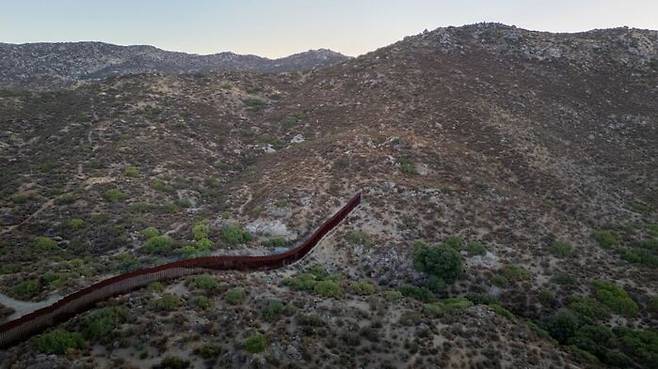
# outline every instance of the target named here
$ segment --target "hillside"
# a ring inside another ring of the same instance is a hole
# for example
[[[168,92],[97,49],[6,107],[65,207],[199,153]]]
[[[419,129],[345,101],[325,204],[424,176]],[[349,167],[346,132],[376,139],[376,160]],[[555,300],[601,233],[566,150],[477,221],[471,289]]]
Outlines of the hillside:
[[[169,355],[189,360],[193,367],[482,367],[514,368],[655,367],[658,356],[658,31],[619,28],[574,34],[538,33],[496,23],[439,29],[414,36],[346,62],[301,73],[271,74],[240,72],[120,76],[66,90],[0,92],[0,149],[2,194],[0,198],[0,290],[17,299],[39,301],[54,293],[65,294],[111,274],[199,254],[265,254],[297,242],[356,191],[363,191],[363,205],[305,261],[286,270],[269,273],[227,273],[155,286],[108,302],[108,306],[63,324],[60,329],[83,333],[87,344],[64,355],[46,356],[37,338],[0,353],[8,368],[37,367],[51,363],[64,367],[150,367]],[[418,249],[437,244],[457,251],[465,269],[454,281],[434,279],[418,267]],[[113,316],[104,337],[90,333],[89,322],[102,313]]]
[[[167,51],[146,45],[121,46],[99,42],[63,42],[59,43],[0,44],[0,87],[9,88],[31,88],[48,89],[72,86],[79,82],[106,78],[112,76],[147,73],[192,73],[226,71],[287,72],[313,69],[342,62],[350,58],[327,49],[312,50],[277,59],[270,59],[252,55],[240,55],[229,52],[207,55],[199,55]]]

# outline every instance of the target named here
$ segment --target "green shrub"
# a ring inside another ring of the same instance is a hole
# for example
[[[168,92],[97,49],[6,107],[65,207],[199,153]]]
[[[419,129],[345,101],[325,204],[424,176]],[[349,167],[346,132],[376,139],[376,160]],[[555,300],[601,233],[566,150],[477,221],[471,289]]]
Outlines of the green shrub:
[[[418,174],[415,165],[410,159],[406,158],[400,158],[398,161],[400,167],[400,171],[405,174],[410,175],[414,175]]]
[[[258,353],[262,352],[266,349],[267,343],[265,336],[259,334],[255,334],[248,337],[244,342],[244,346],[245,350],[251,353]]]
[[[246,299],[247,294],[246,293],[245,289],[240,287],[236,287],[229,290],[225,293],[224,297],[227,303],[234,305],[242,304]]]
[[[629,262],[629,263],[640,264],[650,266],[658,266],[658,253],[647,249],[641,248],[630,248],[624,249],[621,253],[621,258]]]
[[[223,228],[221,235],[221,237],[225,243],[233,246],[251,241],[252,237],[249,233],[240,226],[234,225],[230,225]]]
[[[554,339],[563,344],[567,343],[568,339],[574,336],[581,325],[581,321],[575,313],[567,309],[562,309],[557,312],[546,321],[544,323],[544,327]]]
[[[435,299],[434,294],[428,289],[424,287],[419,287],[408,285],[404,285],[398,289],[403,296],[413,298],[422,302],[429,302]]]
[[[288,243],[284,238],[280,237],[274,237],[276,238],[271,238],[264,241],[262,243],[263,246],[266,247],[274,248],[285,247],[289,244]]]
[[[279,316],[285,311],[285,306],[283,302],[275,299],[267,300],[261,310],[261,314],[266,321],[273,321],[279,318]]]
[[[161,234],[157,228],[150,226],[141,231],[142,236],[147,240],[158,236]]]
[[[157,311],[172,311],[177,309],[181,305],[182,301],[178,296],[171,294],[165,293],[161,297],[157,299],[152,302],[152,307]]]
[[[657,316],[658,316],[658,296],[652,296],[654,297],[650,297],[648,302],[647,307],[648,312]]]
[[[127,195],[118,189],[112,189],[105,191],[103,194],[103,198],[108,202],[115,203],[126,199]]]
[[[618,245],[619,241],[616,233],[610,230],[597,230],[592,233],[592,237],[597,241],[600,246],[606,249],[609,249],[617,245]]]
[[[341,287],[337,282],[330,280],[323,280],[316,283],[313,288],[313,291],[317,294],[324,297],[331,297],[338,298],[343,295],[343,291]]]
[[[462,258],[459,252],[453,248],[445,245],[433,246],[428,246],[421,242],[416,242],[413,256],[414,260],[414,266],[416,270],[438,278],[448,283],[456,281],[462,274],[463,269],[462,262]]]
[[[85,222],[83,219],[77,218],[73,218],[69,220],[68,220],[66,224],[68,228],[72,229],[73,230],[79,230],[83,228],[85,224]]]
[[[203,295],[197,295],[193,297],[191,301],[192,305],[193,306],[201,310],[206,310],[210,308],[211,304],[211,302],[208,297],[207,297]]]
[[[493,303],[493,304],[488,305],[495,313],[501,316],[510,320],[514,320],[515,316],[513,313],[501,305],[497,303]]]
[[[210,344],[206,344],[194,350],[194,353],[202,358],[206,360],[210,360],[218,357],[222,352],[222,350],[220,346]]]
[[[469,256],[484,255],[486,254],[487,250],[486,246],[479,242],[471,242],[466,245],[466,250]]]
[[[471,301],[465,298],[450,298],[446,299],[443,299],[436,302],[424,305],[425,312],[431,315],[438,316],[459,312],[464,310],[473,305]]]
[[[353,245],[360,245],[368,247],[372,246],[373,243],[369,234],[361,230],[352,230],[346,234],[345,239],[347,242]]]
[[[507,280],[516,282],[521,281],[527,280],[530,278],[530,274],[527,270],[522,267],[514,265],[507,265],[502,268],[501,273]]]
[[[124,175],[127,177],[136,177],[140,175],[139,170],[136,166],[132,165],[128,165],[124,170]]]
[[[34,279],[29,279],[20,282],[11,289],[11,295],[15,297],[20,300],[27,300],[32,298],[38,294],[41,290],[41,286],[38,280]]]
[[[151,186],[153,189],[157,191],[166,193],[170,193],[175,191],[174,187],[159,179],[156,179],[152,181]]]
[[[658,368],[658,330],[654,329],[640,329],[616,328],[614,331],[620,346],[621,351],[632,358],[643,367],[655,369]]]
[[[82,333],[86,339],[97,341],[108,342],[113,339],[115,330],[124,322],[127,321],[128,313],[125,309],[118,307],[107,307],[95,311],[90,314],[83,320],[82,325],[83,326]]]
[[[33,244],[34,248],[35,248],[40,251],[51,251],[56,249],[57,247],[57,242],[52,239],[48,237],[43,236],[39,236],[34,239]]]
[[[210,227],[207,221],[204,220],[195,224],[192,229],[193,235],[195,240],[197,240],[208,239],[210,231]]]
[[[214,276],[207,274],[203,274],[201,275],[195,276],[189,279],[188,285],[192,286],[193,288],[205,290],[209,292],[216,291],[221,287],[218,281]]]
[[[371,283],[367,281],[363,280],[364,281],[354,282],[351,284],[351,288],[354,293],[360,295],[371,295],[375,293],[376,291],[376,287]]]
[[[162,359],[158,365],[153,366],[154,369],[187,369],[190,365],[190,361],[182,359],[178,357],[169,356]]]
[[[564,272],[557,272],[551,277],[551,281],[560,285],[564,285],[568,286],[571,285],[575,285],[577,282],[576,278],[569,274]]]
[[[310,273],[302,273],[290,278],[283,279],[284,284],[288,286],[297,290],[312,291],[314,287],[317,282],[317,279],[315,275]]]
[[[85,347],[85,342],[83,338],[79,333],[71,332],[61,329],[56,329],[37,337],[35,341],[37,350],[43,353],[54,354],[63,354],[72,349],[81,349]]]
[[[596,299],[616,313],[628,316],[634,316],[640,311],[638,306],[623,288],[611,282],[603,281],[595,281],[593,284],[595,291],[595,295]]]
[[[608,319],[610,315],[610,310],[604,305],[597,300],[589,297],[576,297],[571,299],[568,306],[570,310],[578,314],[583,321],[593,322],[595,321]]]
[[[248,110],[253,111],[258,111],[266,107],[267,103],[266,101],[260,98],[254,97],[251,97],[247,98],[242,100],[242,101],[246,106]]]
[[[559,241],[555,241],[551,244],[550,249],[550,253],[559,258],[565,258],[570,256],[574,253],[574,249],[573,246],[567,243]]]
[[[383,296],[385,300],[390,301],[396,301],[400,300],[403,296],[401,292],[397,290],[387,290],[383,292]]]
[[[166,235],[156,236],[149,239],[145,242],[143,247],[146,252],[152,254],[164,254],[169,252],[173,247],[173,241],[170,237]]]
[[[647,224],[646,230],[647,234],[651,235],[650,236],[658,238],[658,224],[649,224],[648,226]]]

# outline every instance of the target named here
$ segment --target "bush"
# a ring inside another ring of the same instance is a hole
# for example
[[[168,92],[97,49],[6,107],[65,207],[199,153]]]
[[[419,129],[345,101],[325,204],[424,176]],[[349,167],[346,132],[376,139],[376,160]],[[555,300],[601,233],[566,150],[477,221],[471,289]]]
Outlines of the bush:
[[[142,236],[147,240],[158,236],[161,234],[157,228],[150,226],[141,231]]]
[[[34,239],[33,244],[34,248],[35,248],[40,251],[51,251],[56,249],[57,247],[57,242],[52,239],[48,237],[43,236],[39,236]]]
[[[266,337],[260,334],[255,334],[250,336],[245,340],[244,345],[245,350],[251,353],[259,353],[264,351],[267,345]]]
[[[376,287],[371,283],[367,281],[363,280],[364,281],[355,282],[351,284],[351,288],[354,293],[360,295],[371,295],[375,293],[376,291]]]
[[[54,354],[62,354],[71,349],[81,349],[85,347],[85,342],[83,338],[79,333],[71,332],[61,329],[55,329],[36,338],[36,344],[37,350],[43,353]]]
[[[192,298],[192,306],[202,310],[206,310],[210,308],[211,304],[211,301],[206,296],[202,295],[197,295]]]
[[[616,246],[619,242],[617,235],[613,231],[609,230],[597,230],[592,233],[592,237],[597,241],[600,246],[606,249],[612,248],[612,247]]]
[[[271,238],[262,242],[262,246],[273,248],[284,247],[288,245],[288,243],[284,238],[280,237],[274,237],[276,238]]]
[[[507,265],[502,268],[501,273],[507,280],[517,282],[526,280],[530,278],[530,274],[527,270],[522,267],[514,265]]]
[[[481,255],[485,255],[487,251],[487,250],[486,246],[479,242],[471,242],[466,245],[466,250],[469,256]]]
[[[559,241],[554,241],[551,245],[550,250],[551,254],[559,258],[565,258],[572,255],[574,251],[574,250],[573,246],[567,243]]]
[[[398,162],[399,162],[400,170],[402,173],[410,175],[414,175],[418,174],[415,165],[410,159],[406,158],[400,158]]]
[[[169,356],[161,360],[160,364],[152,366],[155,369],[185,369],[190,366],[190,362],[186,360],[177,357]]]
[[[124,175],[127,177],[135,177],[139,176],[139,170],[136,166],[132,165],[128,165],[124,170]]]
[[[173,241],[170,237],[166,235],[156,236],[149,239],[145,242],[143,247],[146,252],[152,254],[164,254],[170,251],[173,247]]]
[[[459,312],[464,310],[473,305],[471,301],[465,298],[447,298],[434,303],[424,305],[425,312],[435,316],[441,316],[447,314]]]
[[[267,105],[266,101],[260,98],[252,97],[248,97],[250,98],[243,99],[242,102],[246,105],[248,110],[253,111],[258,111],[262,109]]]
[[[73,218],[69,220],[68,220],[66,224],[68,228],[72,229],[73,230],[78,230],[83,228],[85,224],[85,222],[83,219],[77,218]]]
[[[272,299],[267,301],[261,310],[261,314],[266,321],[273,321],[279,318],[279,316],[283,313],[285,309],[285,305],[280,300]]]
[[[323,280],[316,283],[313,288],[313,291],[317,294],[324,297],[331,297],[338,298],[343,295],[343,291],[341,287],[337,282],[330,280]]]
[[[401,292],[397,290],[385,290],[383,294],[384,299],[388,301],[396,301],[400,300],[403,296]]]
[[[95,311],[88,315],[82,322],[83,329],[82,330],[84,337],[90,340],[108,342],[113,339],[115,329],[127,320],[128,313],[125,309],[117,307],[107,307]]]
[[[595,295],[596,299],[616,313],[628,316],[635,316],[639,311],[639,307],[632,299],[624,289],[611,282],[601,281],[595,281],[593,284],[595,291]]]
[[[421,242],[416,242],[413,258],[416,270],[438,278],[448,283],[454,282],[461,276],[463,269],[462,262],[462,258],[459,252],[453,248],[445,245],[435,246],[431,247]]]
[[[217,291],[220,287],[218,280],[214,276],[207,274],[201,274],[203,275],[194,276],[188,280],[188,285],[192,286],[193,288],[205,290],[209,292]]]
[[[34,279],[28,279],[20,282],[11,289],[11,295],[15,297],[20,300],[27,300],[32,298],[38,294],[41,290],[41,286],[38,280]]]
[[[230,225],[223,228],[221,236],[224,242],[228,244],[233,246],[251,241],[252,237],[249,233],[240,226],[234,226]]]
[[[557,312],[546,321],[544,323],[544,327],[554,339],[563,344],[567,343],[567,340],[575,335],[577,330],[581,325],[581,321],[575,313],[567,309],[562,309]]]
[[[658,238],[658,224],[648,224],[646,230],[647,234],[651,235],[650,236]]]
[[[155,310],[160,311],[172,311],[177,309],[181,304],[181,300],[178,296],[170,294],[164,294],[159,298],[152,302],[152,306]]]
[[[399,292],[404,296],[413,298],[422,302],[429,302],[435,299],[434,294],[428,289],[424,287],[418,287],[409,285],[405,285],[399,288]]]
[[[224,296],[226,302],[232,305],[236,305],[241,304],[245,301],[246,297],[246,293],[245,289],[240,287],[236,287],[227,291]]]
[[[114,203],[117,202],[121,201],[127,198],[127,195],[118,189],[112,189],[105,191],[103,194],[103,198],[108,202]]]
[[[208,239],[210,231],[210,227],[207,221],[204,220],[194,225],[192,229],[193,235],[195,240],[197,240]]]
[[[372,246],[372,241],[370,237],[366,232],[359,230],[353,230],[348,232],[345,238],[347,242],[353,245],[360,245],[368,247]]]
[[[501,316],[510,320],[514,320],[515,316],[513,313],[501,305],[497,303],[493,303],[493,304],[488,305],[495,313]]]
[[[210,360],[216,358],[221,354],[222,350],[220,346],[210,344],[206,344],[194,350],[194,353],[202,358],[206,360]]]
[[[610,315],[610,310],[604,305],[595,299],[588,297],[575,297],[577,298],[572,298],[568,306],[570,310],[579,315],[582,320],[591,322],[608,319]]]

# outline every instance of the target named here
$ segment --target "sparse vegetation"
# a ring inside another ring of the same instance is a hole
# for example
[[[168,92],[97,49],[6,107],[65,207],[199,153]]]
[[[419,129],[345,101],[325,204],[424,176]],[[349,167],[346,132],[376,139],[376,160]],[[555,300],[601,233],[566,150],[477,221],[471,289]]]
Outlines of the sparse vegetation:
[[[410,159],[406,158],[400,158],[398,161],[400,169],[401,172],[408,175],[414,175],[418,174],[415,165]]]
[[[162,312],[167,312],[176,310],[182,303],[181,299],[177,296],[172,294],[164,293],[161,297],[154,300],[151,305],[154,310]]]
[[[353,292],[358,295],[371,295],[375,293],[376,292],[376,288],[373,284],[368,281],[364,280],[356,282],[353,282],[350,287]]]
[[[128,165],[124,170],[124,176],[129,177],[138,177],[140,173],[139,174],[139,170],[136,166],[132,165]]]
[[[36,250],[43,251],[52,251],[56,249],[57,249],[57,242],[52,239],[48,237],[42,236],[41,236],[34,238],[33,245]]]
[[[86,339],[93,341],[109,342],[114,338],[116,329],[124,322],[127,321],[128,313],[124,308],[116,307],[107,307],[94,311],[85,318],[82,323],[83,327],[82,333]]]
[[[365,232],[361,230],[353,230],[348,232],[345,238],[347,242],[353,245],[360,245],[368,247],[372,247],[373,243],[370,236]]]

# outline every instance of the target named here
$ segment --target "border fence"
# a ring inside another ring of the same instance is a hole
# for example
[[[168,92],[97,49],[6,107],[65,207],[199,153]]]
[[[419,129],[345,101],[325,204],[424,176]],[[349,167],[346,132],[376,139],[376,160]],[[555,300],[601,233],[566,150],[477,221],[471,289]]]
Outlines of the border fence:
[[[150,268],[141,269],[119,275],[106,279],[66,296],[50,305],[18,318],[0,325],[0,348],[6,348],[30,337],[57,323],[63,322],[74,316],[90,309],[98,302],[145,286],[153,282],[166,280],[199,273],[210,270],[231,270],[246,271],[269,270],[283,267],[299,261],[311,251],[323,237],[337,226],[361,201],[361,193],[357,193],[339,210],[330,218],[320,225],[314,232],[297,247],[280,254],[260,256],[215,256],[203,257],[181,260]]]

